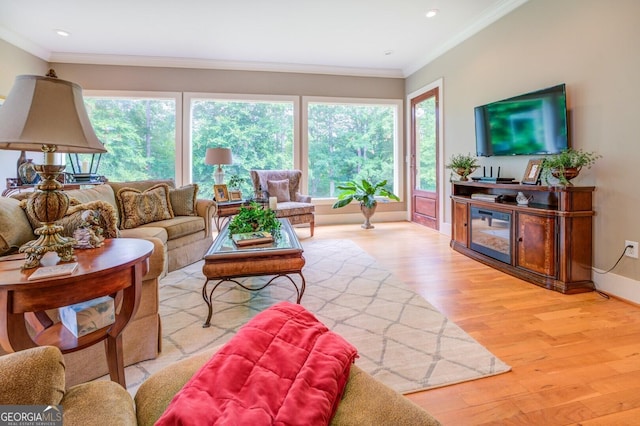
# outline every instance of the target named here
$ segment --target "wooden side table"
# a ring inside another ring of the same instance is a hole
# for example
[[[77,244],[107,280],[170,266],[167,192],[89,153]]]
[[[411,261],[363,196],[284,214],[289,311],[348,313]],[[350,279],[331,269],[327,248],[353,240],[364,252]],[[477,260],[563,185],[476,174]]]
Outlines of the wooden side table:
[[[105,340],[107,360],[111,379],[126,388],[122,349],[122,332],[137,311],[141,293],[142,279],[148,269],[148,260],[153,250],[153,244],[147,240],[119,238],[106,240],[104,246],[95,249],[75,250],[75,256],[79,266],[73,274],[30,281],[28,277],[37,269],[21,270],[24,260],[0,261],[0,343],[6,351],[13,352],[36,346],[49,345],[57,346],[64,353],[76,351]],[[91,300],[107,295],[115,298],[116,306],[115,323],[77,338],[59,322],[54,324],[44,311]],[[42,261],[43,265],[54,264],[58,261],[56,253],[47,253]],[[26,320],[36,329],[33,338],[28,334]]]

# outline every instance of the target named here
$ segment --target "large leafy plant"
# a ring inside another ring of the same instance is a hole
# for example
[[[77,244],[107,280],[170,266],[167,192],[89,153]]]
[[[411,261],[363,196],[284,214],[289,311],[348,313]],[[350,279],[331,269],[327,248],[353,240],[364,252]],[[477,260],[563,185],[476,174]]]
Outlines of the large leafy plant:
[[[359,202],[366,207],[371,208],[377,203],[375,197],[380,196],[399,201],[399,197],[392,193],[390,190],[386,189],[387,181],[384,180],[376,184],[371,183],[365,179],[363,179],[359,182],[354,180],[341,184],[337,188],[342,191],[338,196],[338,201],[331,207],[336,208],[344,207],[349,204],[354,200]]]
[[[270,232],[274,237],[278,235],[281,224],[278,220],[274,211],[268,208],[264,207],[260,204],[254,202],[246,206],[242,206],[238,214],[234,216],[229,225],[229,234],[245,233],[259,231],[263,231]]]

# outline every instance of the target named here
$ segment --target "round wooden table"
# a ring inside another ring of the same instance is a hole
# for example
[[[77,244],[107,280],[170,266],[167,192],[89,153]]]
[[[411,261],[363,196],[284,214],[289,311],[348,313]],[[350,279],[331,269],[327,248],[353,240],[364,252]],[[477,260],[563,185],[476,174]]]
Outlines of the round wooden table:
[[[24,260],[0,261],[0,343],[7,352],[14,352],[36,346],[48,345],[57,346],[64,353],[72,352],[106,340],[106,355],[111,379],[126,388],[124,372],[121,334],[137,310],[141,292],[142,279],[148,269],[148,260],[153,250],[153,244],[147,240],[119,238],[106,240],[104,246],[95,249],[75,250],[77,268],[72,274],[29,281],[29,276],[38,269],[20,270]],[[103,296],[115,297],[116,313],[114,323],[83,336],[76,337],[59,322],[54,323],[44,311],[91,300]],[[54,265],[58,260],[56,253],[47,253],[41,262],[43,266]],[[28,332],[26,321],[36,330],[33,338]]]

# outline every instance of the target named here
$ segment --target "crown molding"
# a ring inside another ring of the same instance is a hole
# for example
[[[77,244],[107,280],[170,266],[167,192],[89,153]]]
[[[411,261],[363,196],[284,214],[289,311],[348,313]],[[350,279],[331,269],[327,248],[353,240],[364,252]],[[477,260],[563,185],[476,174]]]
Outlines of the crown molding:
[[[2,26],[0,26],[0,38],[8,43],[21,49],[45,61],[49,61],[50,57],[50,52],[38,45],[18,35]]]
[[[136,56],[118,55],[105,55],[62,53],[51,53],[50,62],[101,65],[103,65],[180,68],[229,70],[244,71],[279,72],[294,73],[322,74],[367,77],[390,78],[405,78],[400,69],[381,69],[346,67],[337,67],[314,65],[283,63],[208,60],[204,59]]]
[[[475,22],[447,42],[430,52],[420,60],[403,69],[403,75],[407,77],[424,67],[437,58],[480,31],[486,28],[498,20],[528,1],[529,0],[504,0],[496,7],[489,10]]]

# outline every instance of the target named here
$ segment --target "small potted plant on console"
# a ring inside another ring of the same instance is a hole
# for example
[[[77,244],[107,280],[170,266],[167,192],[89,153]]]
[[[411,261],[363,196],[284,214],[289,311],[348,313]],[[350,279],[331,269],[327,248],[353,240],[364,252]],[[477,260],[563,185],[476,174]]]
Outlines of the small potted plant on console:
[[[578,176],[583,167],[591,168],[598,158],[603,157],[593,152],[588,152],[580,149],[576,150],[571,148],[568,148],[557,154],[544,158],[542,166],[542,175],[548,184],[551,176],[555,177],[562,186],[572,186],[570,180]]]
[[[449,164],[446,165],[446,168],[451,169],[458,175],[460,176],[460,181],[468,181],[468,175],[472,174],[479,166],[477,162],[477,158],[470,154],[455,154],[451,156]]]

